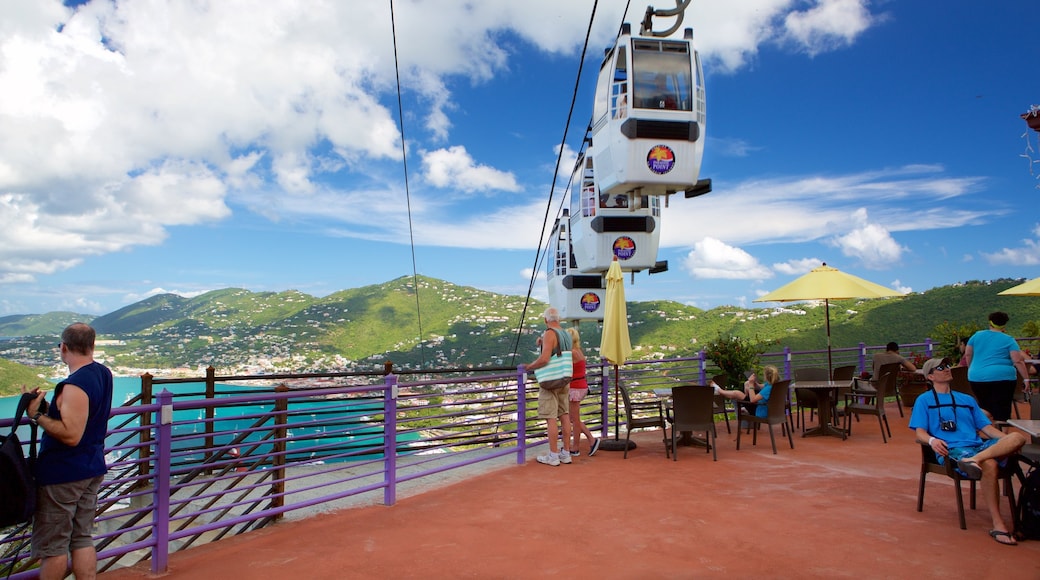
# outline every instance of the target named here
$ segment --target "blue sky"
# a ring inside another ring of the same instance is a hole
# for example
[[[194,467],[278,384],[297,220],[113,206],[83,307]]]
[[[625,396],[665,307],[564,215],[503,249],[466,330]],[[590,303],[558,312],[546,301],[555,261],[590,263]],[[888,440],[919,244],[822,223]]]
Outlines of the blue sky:
[[[163,291],[189,296],[228,286],[268,292],[295,289],[317,296],[412,274],[412,237],[417,273],[501,293],[526,294],[592,1],[495,2],[396,0],[396,19],[413,232],[408,227],[389,2],[181,2],[157,0],[89,2],[70,7],[50,0],[9,0],[0,7],[0,274],[0,315],[67,310],[99,315]],[[626,292],[630,300],[669,299],[704,308],[725,304],[745,305],[823,262],[889,287],[915,292],[964,280],[1040,276],[1040,171],[1038,138],[1018,116],[1040,103],[1035,1],[1011,0],[992,3],[840,0],[694,0],[686,16],[704,60],[708,109],[702,177],[712,177],[715,191],[697,199],[674,198],[663,213],[660,258],[670,261],[668,273],[637,276]],[[596,69],[622,18],[623,2],[601,1],[562,166],[568,172],[590,116]],[[633,3],[627,20],[638,24],[647,3]],[[534,296],[546,298],[545,280],[538,280]]]

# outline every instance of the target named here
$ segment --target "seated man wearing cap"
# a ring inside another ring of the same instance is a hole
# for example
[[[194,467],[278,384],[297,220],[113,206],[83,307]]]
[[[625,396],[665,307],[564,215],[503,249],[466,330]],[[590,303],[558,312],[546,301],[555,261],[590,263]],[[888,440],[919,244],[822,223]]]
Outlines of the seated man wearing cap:
[[[933,384],[933,389],[920,395],[914,405],[908,426],[915,431],[918,442],[931,446],[941,464],[948,458],[955,461],[958,469],[969,478],[980,480],[980,489],[990,511],[993,529],[988,533],[999,543],[1012,546],[1016,543],[1000,513],[997,473],[999,467],[1005,464],[1008,456],[1018,452],[1026,442],[1020,433],[1004,433],[992,425],[972,396],[951,390],[952,364],[948,358],[932,358],[923,365],[924,375]]]

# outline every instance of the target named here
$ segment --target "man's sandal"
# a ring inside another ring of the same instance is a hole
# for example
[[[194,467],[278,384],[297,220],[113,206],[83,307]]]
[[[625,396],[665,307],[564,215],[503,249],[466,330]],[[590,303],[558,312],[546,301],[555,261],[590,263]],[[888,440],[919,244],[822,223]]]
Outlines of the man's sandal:
[[[982,475],[982,471],[977,462],[971,460],[961,459],[957,461],[957,467],[971,479],[980,479]]]
[[[1010,532],[1004,531],[999,531],[994,529],[989,531],[989,535],[999,544],[1012,546],[1017,545],[1017,541],[1013,537]],[[1002,540],[1001,537],[1006,538],[1006,540]]]

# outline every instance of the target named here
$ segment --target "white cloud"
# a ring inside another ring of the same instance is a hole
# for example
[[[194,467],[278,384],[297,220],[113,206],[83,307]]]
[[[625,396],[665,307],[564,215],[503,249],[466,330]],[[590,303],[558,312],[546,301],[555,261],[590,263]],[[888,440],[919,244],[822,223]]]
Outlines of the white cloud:
[[[831,240],[830,244],[840,249],[844,255],[859,259],[867,268],[882,269],[895,265],[900,261],[902,254],[906,249],[898,244],[884,227],[875,223],[869,223],[866,210],[861,208],[854,213],[849,222],[853,227],[848,233],[837,236]]]
[[[807,273],[813,269],[822,265],[823,261],[815,257],[795,260],[790,260],[786,262],[773,264],[773,269],[780,274],[789,275],[801,275]]]
[[[1022,239],[1023,246],[1016,248],[1005,248],[993,253],[981,253],[989,264],[1003,264],[1021,266],[1034,266],[1040,264],[1040,239]],[[1040,238],[1040,232],[1034,230],[1033,234],[1037,234]]]
[[[812,55],[850,44],[873,23],[874,18],[867,9],[865,0],[820,0],[808,10],[791,12],[784,19],[784,27],[787,38],[795,42]]]
[[[705,238],[695,244],[684,260],[683,266],[693,277],[700,278],[741,279],[760,280],[773,277],[773,273],[745,251],[739,248],[728,245],[714,238]]]
[[[511,173],[500,171],[485,165],[478,165],[463,146],[454,146],[447,149],[441,149],[422,153],[424,172],[424,178],[433,185],[439,188],[446,188],[468,192],[493,190],[506,191],[519,191],[520,187]]]
[[[890,287],[904,294],[908,294],[914,291],[910,286],[903,285],[898,278],[891,283]]]
[[[461,84],[480,85],[508,72],[519,38],[547,53],[577,57],[592,1],[469,2],[464,0],[408,3],[395,12],[398,53],[394,54],[388,5],[371,2],[300,3],[288,1],[196,3],[166,0],[91,2],[68,9],[58,0],[8,0],[0,24],[0,207],[0,282],[24,282],[71,267],[92,256],[163,242],[170,226],[216,222],[230,217],[233,207],[243,207],[273,220],[335,222],[315,229],[326,233],[400,242],[406,229],[399,176],[387,177],[387,165],[400,163],[402,141],[397,122],[397,82],[417,110],[405,111],[405,118],[420,118],[419,131],[408,132],[409,147],[429,150],[423,161],[428,183],[465,193],[525,190],[515,175],[473,157],[463,145],[450,144],[458,108],[452,91]],[[870,23],[864,1],[822,0],[790,19],[792,0],[747,0],[733,4],[694,3],[687,17],[704,55],[735,71],[754,55],[760,43],[793,39],[811,53],[853,40]],[[498,208],[488,216],[459,217],[464,196],[433,197],[418,190],[410,198],[425,223],[417,242],[475,247],[532,247],[537,236],[517,232],[538,222],[518,224],[514,207]],[[599,6],[590,46],[604,47],[616,32],[621,4]],[[766,228],[765,237],[792,235],[781,228]],[[732,148],[737,153],[753,149],[737,141]]]

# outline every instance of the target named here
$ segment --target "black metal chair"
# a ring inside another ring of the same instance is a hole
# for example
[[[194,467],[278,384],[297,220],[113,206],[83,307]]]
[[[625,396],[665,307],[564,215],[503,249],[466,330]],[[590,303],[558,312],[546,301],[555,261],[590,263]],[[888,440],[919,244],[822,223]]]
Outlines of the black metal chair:
[[[626,428],[627,432],[625,448],[623,458],[627,457],[632,430],[639,428],[659,427],[665,434],[666,426],[661,401],[648,401],[632,402],[627,386],[618,385],[624,402],[626,417]],[[667,440],[663,439],[666,451],[666,459],[668,456]]]
[[[672,388],[672,405],[666,409],[666,419],[671,425],[671,446],[672,458],[677,461],[677,432],[705,432],[707,445],[704,451],[712,450],[714,461],[717,461],[717,436],[715,428],[714,411],[714,388],[710,386],[698,385],[687,385]]]

